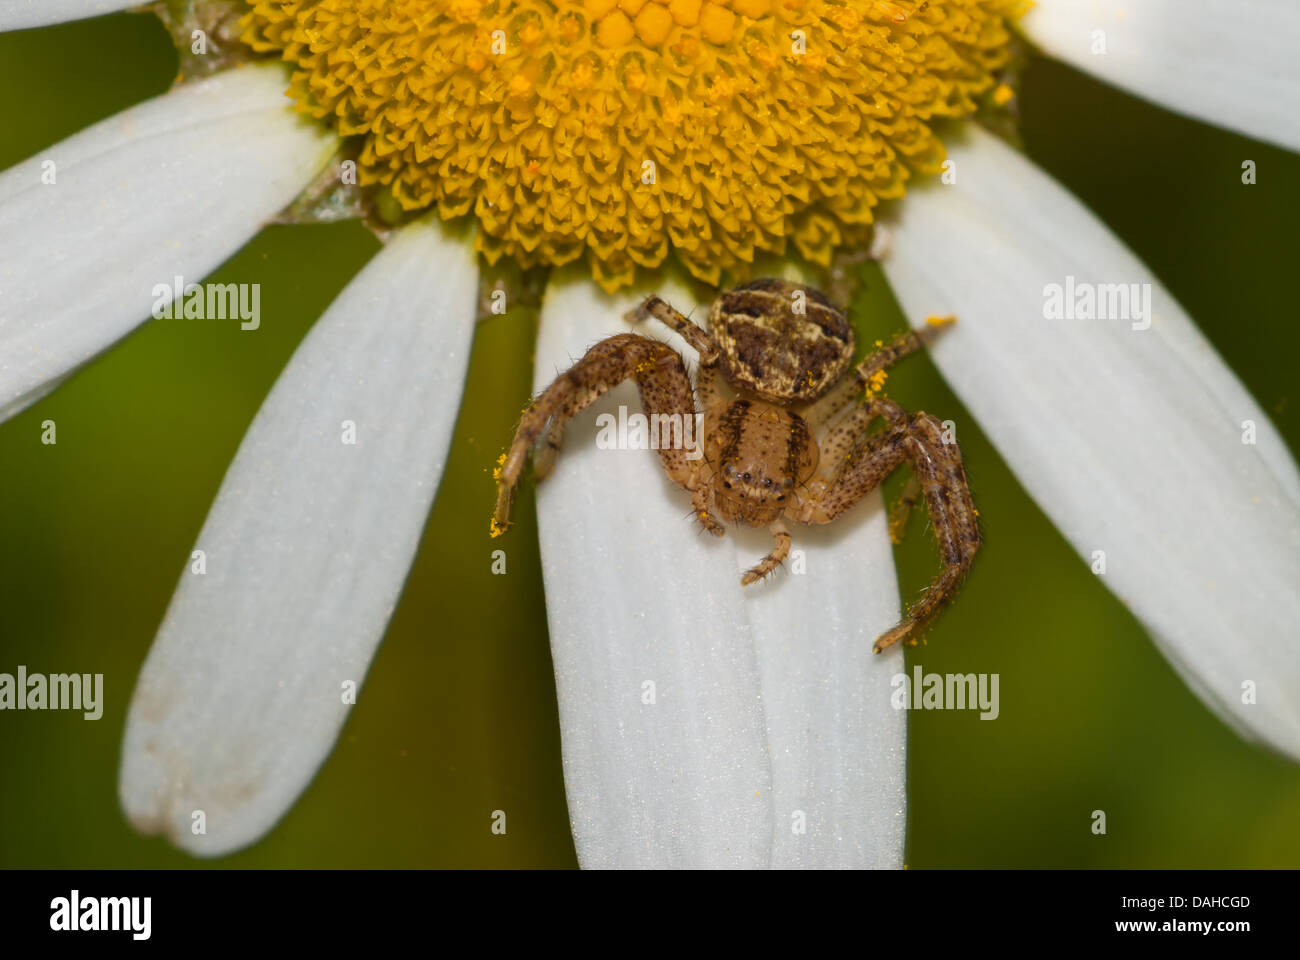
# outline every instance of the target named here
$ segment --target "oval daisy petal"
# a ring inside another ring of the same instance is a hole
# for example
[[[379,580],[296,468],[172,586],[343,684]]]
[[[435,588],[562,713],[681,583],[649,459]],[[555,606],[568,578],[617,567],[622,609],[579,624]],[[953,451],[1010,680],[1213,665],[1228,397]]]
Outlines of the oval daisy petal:
[[[913,324],[932,314],[955,313],[959,322],[933,347],[933,359],[1033,497],[1089,564],[1104,550],[1104,583],[1130,607],[1192,688],[1239,731],[1300,758],[1300,648],[1294,641],[1300,614],[1300,474],[1279,433],[1181,308],[1138,259],[1081,203],[1027,159],[989,134],[975,128],[949,146],[958,183],[917,189],[901,206],[885,273]]]
[[[891,679],[905,667],[901,648],[876,656],[872,651],[873,639],[897,624],[902,613],[885,508],[878,491],[833,527],[794,527],[794,549],[803,552],[806,572],[744,589],[758,657],[772,769],[774,814],[773,868],[900,868],[903,862],[906,821],[906,714],[891,707]],[[737,571],[748,567],[771,547],[765,530],[736,537]]]
[[[337,144],[336,138],[294,116],[283,94],[285,76],[278,66],[244,67],[178,88],[97,124],[0,174],[0,413],[12,415],[50,385],[115,342],[149,317],[159,297],[156,285],[171,290],[176,276],[195,283],[238,249],[300,191],[323,166]]]
[[[141,5],[139,0],[0,0],[0,32],[37,27],[74,20],[90,18]]]
[[[1300,25],[1300,5],[1291,0],[1145,0],[1139,4],[1122,0],[1040,0],[1020,22],[1023,32],[1049,54],[1103,80],[1173,110],[1291,149],[1300,151],[1300,71],[1296,65]]]
[[[807,553],[807,572],[742,589],[739,573],[772,546],[762,531],[731,531],[719,542],[693,527],[687,495],[670,484],[652,450],[600,449],[595,441],[598,416],[641,413],[636,388],[624,383],[573,420],[553,473],[538,489],[539,523],[552,647],[558,686],[566,785],[579,860],[587,867],[897,866],[902,862],[905,719],[889,707],[891,659],[871,657],[872,638],[896,622],[899,610],[889,543],[878,498],[844,529],[796,533],[795,547]],[[629,329],[620,318],[639,298],[606,296],[572,273],[547,289],[537,352],[537,387],[542,388],[600,338]],[[692,300],[679,284],[657,290],[684,312]],[[646,330],[693,356],[678,337],[657,327]]]
[[[173,843],[196,855],[222,855],[258,840],[290,808],[331,749],[397,602],[443,467],[465,376],[476,304],[477,270],[469,239],[449,239],[438,224],[420,223],[402,230],[341,293],[298,348],[254,420],[221,486],[195,548],[205,552],[206,573],[186,569],[141,674],[129,709],[119,785],[122,807],[139,830],[166,833]],[[195,811],[204,811],[206,834],[192,832]]]

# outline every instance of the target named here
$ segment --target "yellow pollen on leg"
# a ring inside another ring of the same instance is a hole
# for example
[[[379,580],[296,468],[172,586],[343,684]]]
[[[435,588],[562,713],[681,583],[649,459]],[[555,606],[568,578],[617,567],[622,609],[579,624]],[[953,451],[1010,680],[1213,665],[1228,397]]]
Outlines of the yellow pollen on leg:
[[[1011,59],[1011,23],[1026,0],[294,0],[249,0],[241,38],[256,52],[278,54],[295,69],[288,91],[298,109],[357,139],[360,185],[385,191],[406,211],[434,208],[446,219],[474,216],[476,244],[491,264],[507,256],[523,267],[585,259],[599,284],[615,290],[674,255],[698,278],[713,284],[742,279],[760,254],[784,255],[792,247],[809,260],[827,265],[836,246],[866,243],[879,201],[903,195],[908,179],[940,170],[945,153],[930,123],[970,115],[988,95],[1003,103],[997,77]]]

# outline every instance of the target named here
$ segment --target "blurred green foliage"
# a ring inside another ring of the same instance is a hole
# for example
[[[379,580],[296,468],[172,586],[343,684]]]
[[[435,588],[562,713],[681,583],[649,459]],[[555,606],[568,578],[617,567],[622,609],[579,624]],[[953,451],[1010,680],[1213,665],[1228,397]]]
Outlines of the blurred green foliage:
[[[231,324],[148,324],[0,431],[0,670],[103,672],[107,704],[98,723],[65,713],[0,714],[0,866],[194,866],[159,839],[137,837],[120,816],[115,791],[118,752],[129,691],[226,467],[265,394],[311,323],[379,245],[359,224],[266,229],[213,275],[218,282],[261,282],[263,324],[254,336]],[[917,357],[890,377],[890,391],[901,403],[958,419],[988,543],[959,601],[909,660],[935,672],[1000,671],[1001,718],[986,724],[967,712],[917,712],[910,717],[908,862],[912,866],[1234,867],[1300,865],[1300,767],[1240,741],[1187,691],[1125,608],[1088,571],[1018,484],[927,360]],[[401,604],[336,750],[284,822],[256,847],[219,862],[231,866],[571,866],[575,863],[567,818],[531,495],[521,496],[504,578],[489,572],[490,469],[528,395],[535,317],[516,310],[481,323],[450,462]],[[1300,209],[1300,157],[1159,110],[1036,57],[1027,69],[1021,103],[1026,150],[1110,224],[1177,296],[1297,449],[1300,425],[1289,399],[1300,340],[1292,290],[1295,212]],[[0,37],[0,89],[8,90],[0,169],[170,86],[176,58],[154,17],[125,15]],[[856,316],[867,343],[904,326],[879,270],[867,268]],[[937,568],[929,537],[913,535],[897,552],[904,592],[914,596]],[[58,446],[40,445],[40,421],[58,421]],[[1108,836],[1091,835],[1089,814],[1107,810]],[[1258,186],[1239,183],[1244,158],[1258,162]],[[509,811],[508,835],[490,834],[490,814]]]

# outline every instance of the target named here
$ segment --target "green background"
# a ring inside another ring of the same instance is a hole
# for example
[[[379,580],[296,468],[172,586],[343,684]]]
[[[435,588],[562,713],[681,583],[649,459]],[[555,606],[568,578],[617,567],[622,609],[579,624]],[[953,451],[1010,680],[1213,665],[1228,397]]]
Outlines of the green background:
[[[147,324],[37,405],[0,427],[0,670],[103,672],[107,705],[98,723],[55,712],[0,714],[0,864],[8,866],[189,866],[200,863],[128,828],[115,801],[116,768],[126,706],[138,670],[227,465],[265,394],[311,323],[379,245],[358,223],[267,228],[212,276],[221,283],[260,279],[264,321],[254,336],[230,324]],[[912,866],[1226,867],[1300,865],[1300,767],[1238,739],[1185,689],[1128,612],[1074,554],[1019,485],[926,359],[917,357],[890,376],[890,394],[907,406],[945,413],[963,424],[963,447],[988,539],[958,602],[931,633],[923,666],[940,674],[1000,666],[1002,703],[997,723],[950,711],[910,715],[908,863]],[[488,472],[529,392],[534,318],[515,311],[480,324],[450,463],[403,598],[335,752],[285,820],[259,845],[216,863],[234,866],[572,866],[532,500],[525,491],[511,536],[509,583],[490,574],[485,522],[494,495]],[[1294,303],[1294,213],[1300,209],[1300,157],[1153,108],[1050,61],[1032,58],[1022,90],[1023,135],[1029,154],[1091,206],[1173,291],[1295,448],[1300,447],[1300,420],[1289,398],[1300,339]],[[0,169],[94,122],[169,88],[177,64],[165,31],[152,16],[125,15],[0,37],[0,90],[5,90]],[[904,324],[878,272],[869,268],[856,315],[866,343]],[[932,542],[918,523],[897,556],[905,595],[915,595],[937,568]],[[509,812],[509,834],[492,836],[488,819],[495,808]],[[41,420],[57,420],[58,446],[39,443]],[[1240,184],[1242,160],[1258,161],[1259,185]],[[1089,814],[1107,810],[1108,836],[1091,835]]]

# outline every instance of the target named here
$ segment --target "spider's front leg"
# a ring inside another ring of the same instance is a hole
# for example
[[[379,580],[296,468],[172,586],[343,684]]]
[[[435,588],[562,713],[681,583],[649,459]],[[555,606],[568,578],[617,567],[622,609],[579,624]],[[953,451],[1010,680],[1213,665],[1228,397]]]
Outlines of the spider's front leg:
[[[707,331],[657,296],[648,296],[637,308],[624,315],[626,320],[633,323],[640,323],[652,317],[679,334],[697,354],[699,359],[699,368],[697,380],[698,406],[707,413],[721,401],[718,387],[720,352]]]
[[[695,405],[693,391],[680,356],[667,344],[633,333],[613,335],[591,347],[581,359],[549,385],[525,410],[510,448],[503,457],[497,474],[498,496],[490,531],[495,537],[507,529],[513,496],[529,453],[544,442],[546,447],[537,451],[538,477],[544,476],[553,462],[567,421],[625,379],[636,379],[647,414],[669,417],[671,425],[680,422],[681,430],[670,430],[670,435],[686,438],[694,428]],[[659,455],[670,478],[684,489],[693,490],[700,486],[694,461],[689,459],[684,443],[660,444]]]
[[[717,348],[707,331],[674,308],[660,297],[652,295],[648,297],[636,308],[626,314],[625,319],[633,323],[639,323],[650,317],[654,317],[668,327],[676,332],[698,353],[702,366],[714,366],[719,357]]]
[[[625,319],[632,323],[641,323],[652,317],[680,335],[698,355],[699,363],[696,392],[698,408],[706,412],[715,409],[720,402],[719,380],[720,376],[718,348],[706,330],[656,295],[650,295],[636,308],[626,314]],[[708,533],[720,537],[726,533],[723,525],[709,510],[711,492],[706,482],[699,482],[693,488],[692,509],[702,528]]]
[[[923,628],[955,594],[980,544],[978,522],[957,443],[945,441],[943,424],[926,412],[904,417],[892,416],[899,408],[885,400],[890,406],[885,430],[871,436],[842,462],[832,480],[814,479],[793,512],[796,520],[806,523],[829,523],[874,490],[904,461],[909,463],[922,490],[945,568],[911,607],[901,622],[878,638],[873,648],[877,653],[896,643],[915,645]]]

